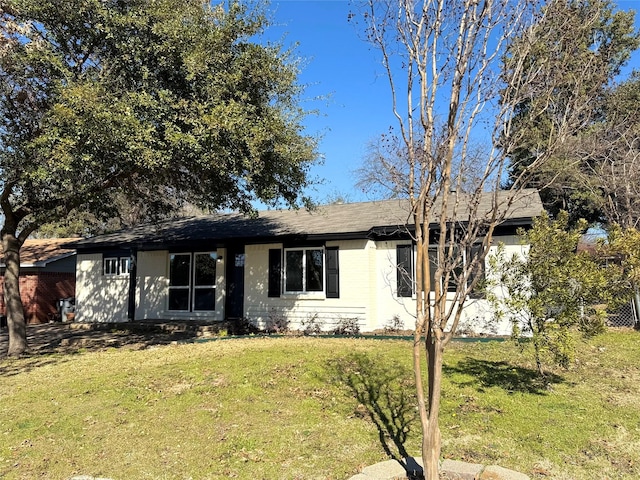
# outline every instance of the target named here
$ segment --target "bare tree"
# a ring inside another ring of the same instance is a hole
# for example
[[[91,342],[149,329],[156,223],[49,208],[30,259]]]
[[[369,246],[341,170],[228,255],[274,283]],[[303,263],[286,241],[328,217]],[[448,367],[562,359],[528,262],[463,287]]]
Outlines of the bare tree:
[[[552,1],[546,8],[538,1],[482,0],[370,0],[362,4],[362,16],[352,15],[352,20],[363,19],[368,40],[378,49],[389,81],[393,111],[398,126],[377,145],[361,172],[364,182],[379,187],[389,195],[409,198],[411,210],[409,214],[416,251],[415,279],[416,313],[413,360],[418,406],[422,429],[422,454],[426,479],[437,479],[441,446],[439,423],[443,352],[456,333],[467,297],[475,287],[495,230],[509,214],[527,202],[524,186],[532,174],[545,166],[562,140],[587,124],[589,95],[576,95],[560,105],[554,104],[553,70],[561,67],[563,59],[553,51],[564,38],[550,38],[544,26],[547,13],[568,2],[562,0]],[[517,113],[527,108],[527,119],[533,121],[552,110],[554,115],[544,115],[552,128],[538,154],[519,169],[507,190],[499,191],[516,148],[522,143],[522,128],[515,128]],[[577,88],[594,72],[580,70],[564,79],[562,88]],[[548,44],[548,61],[537,68],[527,68],[541,53],[539,46]],[[423,386],[423,370],[425,362],[428,376]]]

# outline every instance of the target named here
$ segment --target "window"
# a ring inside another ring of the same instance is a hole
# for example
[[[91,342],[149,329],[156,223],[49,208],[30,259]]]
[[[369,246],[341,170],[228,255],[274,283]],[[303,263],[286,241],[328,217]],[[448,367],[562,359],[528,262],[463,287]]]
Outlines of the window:
[[[286,248],[283,255],[283,249],[269,249],[268,297],[279,297],[283,291],[287,293],[315,293],[325,291],[325,298],[339,298],[340,285],[339,276],[339,266],[338,247],[303,247],[299,248]]]
[[[457,288],[458,280],[463,274],[464,266],[467,262],[467,256],[465,252],[460,263],[453,265],[449,274],[447,289],[450,292],[455,292]],[[431,281],[431,291],[434,291],[435,279],[435,271],[438,266],[437,255],[437,247],[429,247],[430,273]],[[451,261],[459,261],[459,247],[454,244]],[[446,249],[449,249],[447,245]]]
[[[168,309],[174,311],[215,311],[216,274],[217,252],[198,252],[196,253],[181,253],[169,255],[169,292]]]
[[[486,277],[485,266],[485,261],[478,262],[479,263],[471,274],[470,282],[474,280],[477,276],[478,281],[473,289],[470,294],[470,298],[483,298],[485,295],[485,281]],[[469,257],[467,258],[474,258],[483,253],[483,248],[481,244],[475,244],[470,248]]]
[[[289,249],[285,250],[285,292],[297,293],[302,292],[323,292],[324,254],[323,249]]]
[[[117,257],[115,258],[104,258],[104,275],[117,275],[118,273],[118,259]]]
[[[193,311],[211,311],[215,310],[216,272],[216,265],[217,255],[214,253],[196,253],[194,256],[194,271],[193,294],[194,298],[193,305]]]
[[[413,245],[397,245],[396,249],[397,265],[397,297],[411,297],[415,291],[415,254]],[[450,273],[447,291],[451,292],[456,290],[458,279],[462,276],[464,265],[471,258],[479,253],[480,246],[474,246],[464,252],[462,264],[455,265]],[[435,281],[435,271],[438,266],[437,255],[437,247],[431,245],[428,249],[429,261],[429,270],[431,291],[434,291]],[[484,269],[481,263],[474,274],[484,278]],[[457,258],[459,246],[454,247],[453,259]]]
[[[128,257],[120,257],[119,262],[119,273],[122,275],[128,275],[130,272],[130,258]]]
[[[169,262],[169,310],[184,311],[189,311],[190,276],[191,254],[171,254]]]
[[[399,245],[396,247],[397,265],[397,297],[411,297],[414,290],[414,280],[415,270],[413,266],[413,245]]]
[[[130,257],[105,257],[103,261],[103,271],[105,276],[129,275],[130,271]]]

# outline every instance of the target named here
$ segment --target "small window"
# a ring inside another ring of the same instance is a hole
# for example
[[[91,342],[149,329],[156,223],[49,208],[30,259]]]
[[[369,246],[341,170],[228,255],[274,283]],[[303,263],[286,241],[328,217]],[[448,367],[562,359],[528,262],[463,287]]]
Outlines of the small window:
[[[128,257],[121,257],[119,260],[119,268],[120,266],[119,274],[122,275],[128,275],[130,272],[130,258]]]
[[[105,257],[103,263],[103,267],[104,275],[107,276],[128,275],[130,271],[130,257]]]
[[[105,258],[104,261],[104,275],[117,275],[118,273],[118,258],[112,257],[110,258]]]

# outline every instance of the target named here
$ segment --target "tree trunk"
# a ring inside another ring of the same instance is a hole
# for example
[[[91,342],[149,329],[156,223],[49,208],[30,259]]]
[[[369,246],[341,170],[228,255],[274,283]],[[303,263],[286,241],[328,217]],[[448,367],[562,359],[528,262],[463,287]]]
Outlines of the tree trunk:
[[[433,335],[429,330],[426,341],[426,347],[428,370],[428,410],[427,414],[428,420],[427,424],[423,426],[422,455],[424,466],[424,476],[425,480],[435,480],[439,479],[439,464],[441,449],[441,433],[439,427],[439,414],[441,389],[443,351],[442,340]]]
[[[26,332],[26,323],[23,305],[21,300],[19,280],[20,262],[20,254],[21,242],[12,234],[3,231],[2,240],[1,238],[4,257],[4,262],[6,266],[4,278],[4,291],[9,338],[9,342],[7,356],[17,356],[26,352],[28,346]]]

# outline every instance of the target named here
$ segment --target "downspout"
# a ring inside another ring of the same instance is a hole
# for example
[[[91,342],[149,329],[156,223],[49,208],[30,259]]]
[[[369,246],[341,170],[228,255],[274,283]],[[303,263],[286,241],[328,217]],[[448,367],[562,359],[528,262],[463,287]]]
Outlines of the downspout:
[[[136,292],[137,276],[137,249],[132,247],[130,251],[129,268],[129,277],[128,300],[128,312],[127,317],[129,322],[135,321],[135,296]]]

